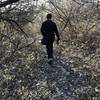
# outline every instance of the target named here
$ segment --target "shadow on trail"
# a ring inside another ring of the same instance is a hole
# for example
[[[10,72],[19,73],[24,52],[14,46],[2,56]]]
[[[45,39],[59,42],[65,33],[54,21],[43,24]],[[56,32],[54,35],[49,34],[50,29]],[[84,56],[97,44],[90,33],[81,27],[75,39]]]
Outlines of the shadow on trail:
[[[55,57],[53,66],[51,66],[48,64],[47,64],[46,60],[44,61],[39,61],[38,64],[39,65],[41,66],[38,66],[42,73],[42,76],[44,73],[44,78],[43,78],[46,83],[48,91],[46,92],[48,92],[46,96],[42,95],[40,100],[70,100],[93,100],[91,99],[95,98],[95,100],[99,100],[100,97],[98,92],[95,91],[95,87],[97,83],[98,84],[96,80],[94,79],[92,79],[92,77],[91,73],[87,71],[87,72],[83,70],[75,70],[74,65],[72,63],[65,61],[64,61],[60,58],[56,58]]]
[[[0,100],[93,100],[95,97],[95,100],[100,100],[100,92],[98,92],[95,90],[96,86],[100,84],[100,82],[97,77],[92,77],[92,73],[90,70],[86,69],[82,70],[76,70],[76,68],[73,63],[70,63],[70,62],[66,60],[60,54],[60,57],[55,57],[53,66],[50,66],[47,62],[46,57],[43,56],[45,55],[42,55],[40,60],[36,61],[37,62],[32,61],[32,62],[29,66],[23,65],[24,66],[19,66],[19,65],[14,67],[9,70],[7,70],[7,75],[8,79],[4,79],[5,72],[4,74],[4,69],[1,69],[1,71],[4,75],[1,75],[0,78],[2,80],[0,84],[0,91],[3,91],[3,94],[0,94]],[[77,68],[78,69],[78,65]]]

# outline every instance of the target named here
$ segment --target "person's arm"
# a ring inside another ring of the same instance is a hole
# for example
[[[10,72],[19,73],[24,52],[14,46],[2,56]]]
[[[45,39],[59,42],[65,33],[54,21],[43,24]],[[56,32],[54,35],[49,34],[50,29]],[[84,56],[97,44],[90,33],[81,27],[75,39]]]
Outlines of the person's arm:
[[[60,37],[59,34],[56,23],[55,26],[55,32],[57,39],[57,44],[59,44]]]
[[[44,23],[42,23],[41,30],[42,35],[44,36],[45,32],[44,25]]]

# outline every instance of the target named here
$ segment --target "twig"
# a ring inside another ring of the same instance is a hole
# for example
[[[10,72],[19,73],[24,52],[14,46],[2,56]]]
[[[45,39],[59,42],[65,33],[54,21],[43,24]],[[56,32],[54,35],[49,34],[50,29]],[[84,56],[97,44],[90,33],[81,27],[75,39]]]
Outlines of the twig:
[[[28,37],[28,36],[20,26],[15,20],[4,18],[0,16],[0,19],[4,20],[10,23],[11,25],[11,22],[15,23],[17,26],[22,32],[22,34],[23,32],[25,36]]]

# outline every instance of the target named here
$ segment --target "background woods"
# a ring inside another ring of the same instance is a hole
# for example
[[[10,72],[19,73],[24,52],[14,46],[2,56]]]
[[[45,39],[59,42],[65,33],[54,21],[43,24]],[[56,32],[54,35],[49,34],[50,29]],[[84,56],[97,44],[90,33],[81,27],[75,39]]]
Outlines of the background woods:
[[[0,100],[99,100],[100,98],[100,0],[47,0],[43,1],[35,0],[1,0],[0,3]],[[46,56],[45,49],[40,43],[40,28],[41,24],[45,19],[46,13],[53,13],[53,20],[57,23],[61,38],[59,46],[58,47],[55,43],[54,47],[55,63],[54,62],[55,67],[51,68],[47,65],[46,60]]]

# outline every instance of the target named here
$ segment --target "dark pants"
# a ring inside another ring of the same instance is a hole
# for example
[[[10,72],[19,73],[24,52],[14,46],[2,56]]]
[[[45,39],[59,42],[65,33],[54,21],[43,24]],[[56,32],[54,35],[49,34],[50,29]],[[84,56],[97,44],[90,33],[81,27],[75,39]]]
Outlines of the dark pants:
[[[46,47],[48,58],[53,58],[53,41],[49,42],[46,46]]]

